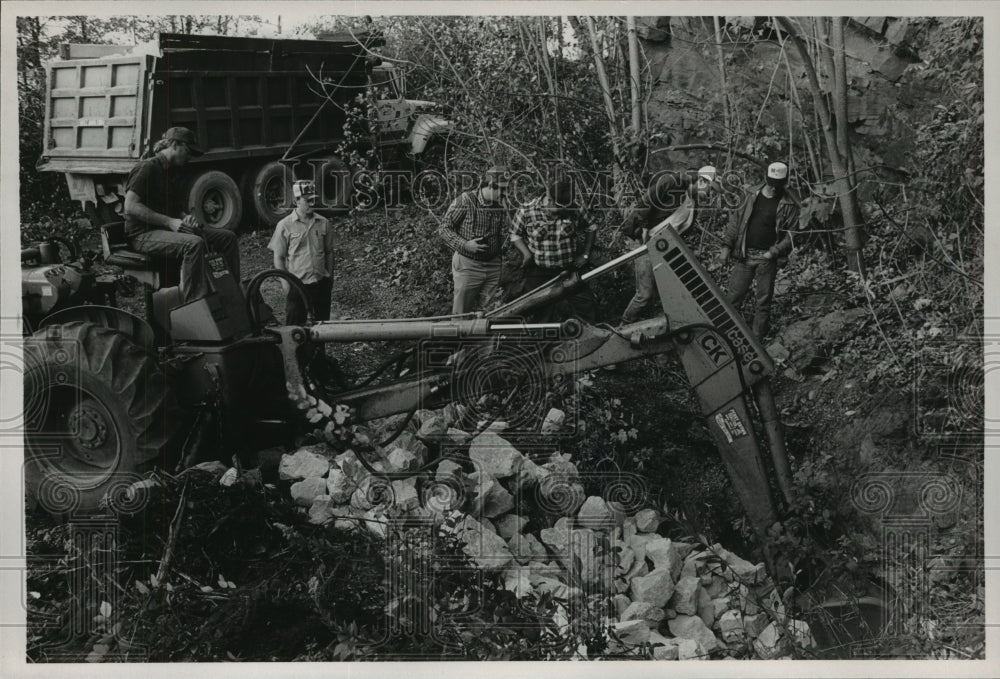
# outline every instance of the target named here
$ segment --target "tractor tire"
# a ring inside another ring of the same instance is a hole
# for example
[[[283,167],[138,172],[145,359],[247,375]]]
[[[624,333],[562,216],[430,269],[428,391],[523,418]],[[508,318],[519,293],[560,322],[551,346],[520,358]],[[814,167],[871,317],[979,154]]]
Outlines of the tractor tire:
[[[290,170],[286,173],[285,166],[276,161],[265,164],[252,173],[247,183],[248,189],[248,204],[252,206],[259,225],[273,229],[281,219],[290,214],[293,206],[292,189],[292,174]]]
[[[24,411],[26,496],[51,514],[62,516],[91,511],[110,503],[113,508],[127,496],[125,489],[140,478],[141,473],[156,466],[168,466],[173,431],[179,427],[178,409],[154,354],[134,344],[123,333],[88,322],[75,322],[45,327],[24,341]]]
[[[187,197],[188,211],[192,214],[205,226],[237,231],[242,224],[243,210],[243,200],[236,182],[224,172],[216,170],[205,170],[193,178],[188,186]]]

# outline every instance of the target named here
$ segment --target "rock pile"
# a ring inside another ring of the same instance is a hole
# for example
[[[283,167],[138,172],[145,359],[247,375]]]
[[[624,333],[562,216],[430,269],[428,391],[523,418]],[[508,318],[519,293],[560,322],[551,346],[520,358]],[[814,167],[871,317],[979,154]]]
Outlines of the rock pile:
[[[306,446],[280,459],[279,478],[290,483],[291,499],[308,513],[309,522],[350,530],[368,530],[383,538],[391,519],[421,518],[455,532],[473,564],[497,576],[518,598],[547,591],[559,602],[586,593],[611,602],[605,620],[608,633],[607,653],[651,656],[656,659],[701,659],[727,657],[790,658],[794,647],[809,648],[816,646],[806,622],[789,618],[762,564],[752,564],[717,544],[709,547],[674,541],[657,533],[662,519],[656,510],[646,508],[629,514],[620,503],[585,494],[580,473],[567,455],[553,454],[542,460],[523,454],[501,436],[504,427],[497,423],[474,438],[456,425],[461,421],[462,407],[452,405],[438,411],[420,411],[389,447],[376,446],[365,458],[375,470],[386,474],[413,472],[428,463],[428,443],[442,444],[443,456],[420,475],[393,479],[371,474],[351,449],[333,457],[325,444]],[[361,431],[359,437],[378,442],[397,429],[400,419],[390,418]],[[564,417],[554,409],[545,420],[549,432],[557,431]],[[452,455],[456,449],[468,455]]]

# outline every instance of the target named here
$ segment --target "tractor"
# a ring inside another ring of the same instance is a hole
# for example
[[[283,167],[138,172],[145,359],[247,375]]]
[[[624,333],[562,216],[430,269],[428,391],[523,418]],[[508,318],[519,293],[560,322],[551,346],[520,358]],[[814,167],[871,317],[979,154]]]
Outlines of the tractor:
[[[578,372],[676,350],[752,527],[763,538],[778,516],[772,477],[786,502],[791,502],[791,483],[786,453],[769,380],[775,365],[680,236],[666,223],[647,244],[585,273],[566,273],[491,312],[449,317],[311,322],[301,326],[277,325],[260,297],[260,284],[270,276],[284,276],[294,289],[300,284],[292,275],[274,270],[261,272],[246,284],[233,280],[220,257],[209,260],[214,291],[204,298],[180,305],[170,264],[129,250],[119,223],[100,226],[104,259],[144,286],[147,315],[143,320],[100,301],[109,292],[83,257],[63,265],[51,246],[36,245],[37,257],[22,258],[26,315],[38,316],[35,332],[24,339],[26,492],[50,512],[93,510],[154,465],[172,468],[177,458],[190,461],[226,451],[245,453],[292,442],[298,430],[334,431],[346,418],[359,423],[456,402],[472,403],[500,389],[512,397],[526,394],[525,383],[569,378]],[[591,325],[573,317],[560,323],[526,323],[534,310],[558,301],[570,291],[645,254],[651,258],[663,310],[655,318],[618,327]],[[416,346],[357,385],[331,379],[325,344],[388,340],[412,341]],[[769,444],[770,463],[761,452],[755,426],[759,419]]]

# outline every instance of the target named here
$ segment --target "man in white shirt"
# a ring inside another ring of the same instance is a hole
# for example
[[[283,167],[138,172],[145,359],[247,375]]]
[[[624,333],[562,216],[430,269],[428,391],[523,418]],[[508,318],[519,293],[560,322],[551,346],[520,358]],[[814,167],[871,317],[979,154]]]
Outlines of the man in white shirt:
[[[268,248],[273,251],[274,268],[294,274],[304,285],[307,297],[314,311],[316,321],[325,321],[330,319],[333,264],[333,235],[329,221],[314,211],[316,197],[315,184],[311,181],[296,181],[293,185],[293,193],[295,200],[295,210],[277,224]],[[286,314],[285,323],[289,325],[300,325],[306,322],[306,307],[299,293],[286,283]]]

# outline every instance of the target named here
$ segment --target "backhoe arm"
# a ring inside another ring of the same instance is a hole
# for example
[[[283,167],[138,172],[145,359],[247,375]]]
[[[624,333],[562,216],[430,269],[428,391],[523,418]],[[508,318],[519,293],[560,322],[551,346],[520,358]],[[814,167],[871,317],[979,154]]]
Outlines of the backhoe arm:
[[[774,365],[765,350],[674,230],[666,226],[644,246],[581,276],[564,276],[483,317],[465,318],[327,322],[301,328],[280,328],[289,392],[315,423],[334,411],[305,381],[296,356],[299,347],[311,343],[412,339],[448,346],[485,347],[485,351],[458,350],[432,366],[424,366],[415,376],[336,394],[335,403],[351,407],[360,421],[442,405],[456,398],[455,383],[479,361],[483,366],[493,358],[488,348],[504,343],[537,349],[538,378],[551,378],[676,350],[708,423],[710,434],[719,449],[732,482],[756,531],[763,536],[777,515],[747,398],[755,399],[769,439],[779,486],[788,500],[791,493],[787,461],[768,380]],[[664,312],[661,316],[615,329],[592,326],[574,318],[559,324],[528,324],[514,318],[562,297],[582,282],[623,265],[648,252]],[[468,400],[493,390],[487,383],[465,387],[460,396]]]

